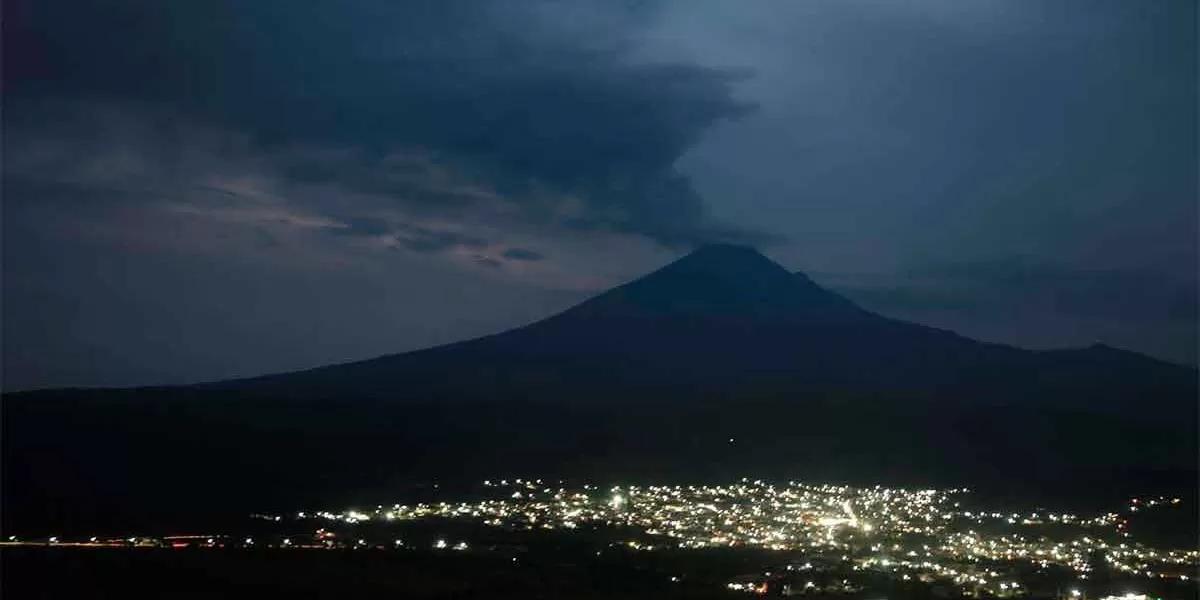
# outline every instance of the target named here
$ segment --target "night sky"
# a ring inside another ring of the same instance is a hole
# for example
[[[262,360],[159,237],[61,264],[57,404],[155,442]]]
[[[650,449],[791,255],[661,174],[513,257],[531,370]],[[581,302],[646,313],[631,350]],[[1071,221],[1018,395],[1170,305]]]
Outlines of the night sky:
[[[528,323],[659,266],[706,241],[744,242],[873,310],[989,340],[1036,348],[1107,343],[1179,362],[1197,361],[1197,4],[1192,0],[1010,0],[664,1],[106,0],[7,0],[4,4],[4,389],[190,382],[310,367],[440,344]]]

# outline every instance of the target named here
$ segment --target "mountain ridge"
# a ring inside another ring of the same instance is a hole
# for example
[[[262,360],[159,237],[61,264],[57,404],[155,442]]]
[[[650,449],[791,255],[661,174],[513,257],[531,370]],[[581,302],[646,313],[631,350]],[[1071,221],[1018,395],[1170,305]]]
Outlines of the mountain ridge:
[[[659,317],[678,318],[705,312],[712,321],[724,319],[731,325],[750,326],[754,321],[771,320],[795,326],[805,322],[835,322],[846,319],[874,321],[876,325],[903,328],[923,334],[971,342],[981,348],[1001,349],[1054,358],[1126,359],[1153,365],[1195,370],[1194,366],[1170,362],[1145,354],[1100,343],[1051,349],[1032,349],[975,339],[952,330],[884,316],[860,307],[857,303],[820,285],[803,272],[787,270],[751,246],[721,243],[704,245],[662,267],[586,299],[562,311],[519,327],[440,345],[286,371],[184,384],[167,384],[140,386],[54,388],[8,392],[4,395],[70,390],[167,389],[182,388],[223,389],[245,382],[256,382],[315,372],[445,352],[467,345],[490,344],[505,336],[522,335],[571,321],[652,318]],[[706,295],[703,301],[680,302],[696,292]]]
[[[529,371],[528,379],[601,379],[599,372],[612,382],[626,375],[630,384],[707,388],[716,385],[746,385],[757,379],[794,382],[805,386],[930,390],[967,386],[979,380],[1010,386],[1002,378],[1053,378],[1039,362],[1094,362],[1101,371],[1124,358],[1146,369],[1170,369],[1177,366],[1132,352],[1117,354],[1092,347],[1039,351],[975,340],[952,331],[881,316],[817,284],[805,275],[793,273],[748,246],[714,245],[703,247],[652,272],[604,292],[540,321],[486,336],[430,348],[296,371],[201,384],[199,388],[216,389],[286,385],[293,378],[303,387],[338,388],[344,381],[367,380],[380,387],[404,385],[408,379],[470,377],[482,370],[499,385],[505,372]],[[1079,363],[1069,369],[1078,377]]]
[[[1053,488],[1075,495],[1079,486],[1120,480],[1130,493],[1143,493],[1140,482],[1194,478],[1197,436],[1196,371],[1107,347],[1041,352],[981,342],[951,332],[876,315],[745,248],[724,247],[681,259],[546,319],[513,330],[442,346],[293,372],[195,385],[132,389],[49,390],[5,395],[0,476],[6,530],[39,522],[58,532],[65,522],[128,518],[123,527],[164,511],[178,511],[180,524],[202,511],[298,507],[379,498],[415,481],[534,473],[617,482],[639,477],[763,476],[870,484],[886,479],[1039,494]]]

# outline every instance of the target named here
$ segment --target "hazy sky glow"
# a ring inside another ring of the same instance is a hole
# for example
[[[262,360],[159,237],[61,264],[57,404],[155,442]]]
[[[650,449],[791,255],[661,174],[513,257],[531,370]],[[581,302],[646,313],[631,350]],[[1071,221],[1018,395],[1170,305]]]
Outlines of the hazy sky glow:
[[[1098,340],[1177,361],[1197,360],[1197,8],[1192,0],[1019,2],[978,0],[738,2],[732,0],[451,2],[228,0],[209,2],[11,0],[4,4],[4,389],[187,382],[314,366],[449,342],[526,323],[664,263],[702,241],[743,241],[879,312],[1026,347],[1081,345]]]

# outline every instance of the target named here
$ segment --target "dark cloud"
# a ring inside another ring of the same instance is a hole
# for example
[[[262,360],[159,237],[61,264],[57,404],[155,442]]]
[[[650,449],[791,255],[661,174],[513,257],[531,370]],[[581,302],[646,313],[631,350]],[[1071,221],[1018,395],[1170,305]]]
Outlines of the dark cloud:
[[[757,76],[738,90],[761,107],[754,116],[715,131],[680,163],[716,213],[746,225],[780,228],[792,242],[778,253],[788,264],[828,271],[881,272],[882,281],[851,282],[861,301],[932,322],[1018,344],[1044,343],[1043,331],[1058,330],[1056,344],[1086,342],[1120,329],[1121,345],[1174,358],[1195,357],[1197,321],[1187,319],[1198,263],[1200,161],[1197,2],[1186,1],[1063,0],[1050,3],[946,0],[799,2],[764,5],[703,0],[676,0],[659,39],[680,55],[715,64],[732,60],[755,67]],[[961,263],[962,274],[914,274],[947,263]],[[999,265],[1012,256],[1024,256],[1022,265]]]
[[[386,235],[393,230],[384,219],[374,218],[351,218],[344,221],[341,226],[327,227],[326,231],[335,235],[360,236],[371,237]]]
[[[415,252],[426,253],[440,252],[456,248],[461,248],[471,250],[479,250],[486,249],[490,245],[487,240],[470,235],[448,230],[437,230],[424,227],[401,224],[394,229],[398,232],[397,243],[399,247]]]
[[[539,261],[544,259],[545,257],[542,253],[528,249],[518,248],[510,248],[505,250],[501,255],[505,258],[520,261]]]
[[[132,106],[163,107],[184,118],[242,133],[270,153],[302,145],[340,149],[333,154],[289,158],[287,177],[307,183],[331,183],[435,210],[457,208],[470,197],[426,188],[429,165],[450,164],[521,207],[523,219],[554,227],[567,220],[602,230],[643,235],[668,244],[689,244],[713,238],[756,239],[752,233],[711,224],[699,195],[673,165],[715,123],[745,115],[750,106],[733,98],[730,90],[743,73],[683,63],[640,63],[623,50],[634,27],[651,13],[630,3],[607,11],[622,26],[589,36],[586,24],[565,35],[549,18],[585,9],[586,3],[529,2],[519,8],[476,0],[424,3],[355,0],[163,3],[152,0],[121,0],[100,4],[52,0],[16,0],[5,4],[4,79],[9,118],[22,119],[47,98],[95,99]],[[391,160],[398,148],[427,152],[421,164]],[[564,212],[565,197],[576,203]]]
[[[810,262],[835,254],[864,263],[892,256],[915,261],[983,258],[1024,252],[1050,256],[1080,265],[1129,254],[1153,263],[1169,253],[1195,256],[1198,104],[1197,2],[1060,1],[1048,6],[999,0],[883,2],[872,0],[751,7],[714,2],[678,0],[668,40],[682,40],[688,55],[714,62],[739,58],[760,74],[740,92],[761,105],[756,116],[719,130],[685,159],[684,167],[720,214],[765,227],[779,222]]]

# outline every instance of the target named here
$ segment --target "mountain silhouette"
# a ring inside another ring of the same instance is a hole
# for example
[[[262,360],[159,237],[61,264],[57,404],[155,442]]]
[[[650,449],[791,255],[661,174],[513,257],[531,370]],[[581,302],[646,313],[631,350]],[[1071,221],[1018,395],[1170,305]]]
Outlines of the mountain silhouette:
[[[799,273],[792,273],[748,246],[721,244],[702,247],[656,271],[598,295],[550,318],[507,332],[430,349],[303,371],[211,384],[201,388],[344,396],[377,396],[400,400],[433,391],[457,399],[545,393],[562,398],[564,385],[574,397],[580,387],[598,393],[628,386],[676,390],[735,390],[749,386],[772,386],[779,389],[832,389],[866,391],[966,393],[978,400],[1024,398],[1073,386],[1093,394],[1087,401],[1098,404],[1123,401],[1131,390],[1155,390],[1155,397],[1145,401],[1170,403],[1179,392],[1194,382],[1194,370],[1104,346],[1058,351],[1034,351],[973,340],[945,330],[892,319],[869,312]]]
[[[2,472],[6,527],[136,524],[154,517],[177,525],[209,511],[273,507],[284,511],[322,503],[385,498],[411,481],[481,478],[526,473],[620,481],[761,476],[870,483],[967,485],[1000,494],[1070,494],[1090,500],[1166,486],[1195,491],[1197,371],[1102,345],[1054,351],[1035,351],[978,341],[947,331],[874,314],[742,245],[711,245],[546,319],[510,331],[439,347],[296,372],[188,386],[109,390],[49,390],[4,396]]]
[[[803,276],[794,275],[750,247],[723,244],[705,246],[655,272],[589,300],[565,313],[574,318],[604,318],[620,316],[652,318],[689,316],[697,319],[716,320],[725,319],[785,323],[812,322],[861,318],[867,314],[849,301],[818,286]]]

